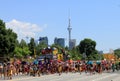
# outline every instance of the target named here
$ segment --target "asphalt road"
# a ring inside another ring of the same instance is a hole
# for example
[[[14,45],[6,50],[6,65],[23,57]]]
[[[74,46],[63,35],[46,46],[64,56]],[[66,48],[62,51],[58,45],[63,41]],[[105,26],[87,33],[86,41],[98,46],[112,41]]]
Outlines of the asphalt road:
[[[97,74],[91,75],[88,73],[89,74],[81,73],[83,74],[75,73],[66,73],[68,74],[64,73],[63,74],[59,76],[58,74],[47,75],[43,75],[40,77],[35,76],[37,77],[35,77],[22,75],[13,77],[13,79],[11,80],[6,80],[0,79],[0,81],[28,81],[26,80],[31,81],[120,81],[120,72],[117,72],[113,73],[107,73]]]

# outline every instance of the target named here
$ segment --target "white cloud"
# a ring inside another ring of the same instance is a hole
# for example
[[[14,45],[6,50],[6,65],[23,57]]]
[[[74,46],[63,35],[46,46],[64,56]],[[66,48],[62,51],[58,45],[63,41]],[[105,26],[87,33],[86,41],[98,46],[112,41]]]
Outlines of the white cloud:
[[[38,26],[37,24],[34,24],[26,22],[19,21],[15,19],[14,19],[11,21],[6,23],[6,27],[11,29],[16,33],[17,33],[18,36],[18,40],[24,39],[26,37],[35,37],[36,35],[37,34],[43,30],[43,28]],[[46,25],[45,24],[45,26],[46,26]]]

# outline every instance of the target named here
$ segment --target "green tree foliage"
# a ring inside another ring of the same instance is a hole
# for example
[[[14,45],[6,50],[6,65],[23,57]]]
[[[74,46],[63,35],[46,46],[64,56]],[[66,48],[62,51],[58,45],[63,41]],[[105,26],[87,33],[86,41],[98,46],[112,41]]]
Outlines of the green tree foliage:
[[[37,55],[41,55],[41,53],[42,49],[47,48],[47,44],[43,42],[41,43],[40,43],[36,46],[35,50],[36,48],[36,51]]]
[[[24,57],[28,55],[30,55],[31,52],[30,51],[27,44],[26,45],[26,41],[22,39],[20,43],[18,42],[17,41],[17,45],[14,51],[14,54],[13,55],[18,58]]]
[[[22,53],[23,55],[23,49],[20,47],[16,47],[14,51],[14,55],[12,55],[18,58],[22,58],[23,57]]]
[[[22,39],[19,45],[21,48],[29,46],[25,43],[27,42],[23,39]]]
[[[66,45],[65,50],[69,50],[69,47],[67,46]]]
[[[87,59],[88,60],[103,60],[104,59],[102,54],[94,53],[90,55],[89,55]]]
[[[33,37],[32,39],[31,37],[30,42],[28,45],[29,49],[31,52],[31,54],[29,55],[33,56],[35,51],[35,49],[36,45]]]
[[[32,54],[31,53],[28,47],[28,46],[24,47],[23,46],[23,50],[22,55],[25,56]]]
[[[82,40],[78,46],[79,46],[79,49],[81,54],[85,53],[87,58],[90,59],[95,59],[92,57],[90,57],[94,55],[92,54],[96,54],[96,49],[95,51],[96,43],[96,42],[90,39],[86,38],[87,39]]]
[[[7,56],[13,52],[15,48],[15,46],[17,39],[17,34],[15,33],[10,29],[6,29],[5,23],[1,20],[0,21],[0,56],[6,56],[7,54]]]
[[[72,59],[75,60],[81,60],[82,58],[82,56],[79,51],[79,47],[78,46],[74,47],[71,51],[70,49],[70,52],[69,52]]]
[[[31,53],[28,47],[29,46],[26,46],[22,48],[20,47],[16,47],[14,51],[14,56],[18,58],[20,58],[25,57]]]
[[[120,49],[115,49],[117,50],[114,50],[115,56],[116,54],[119,59],[120,57]]]

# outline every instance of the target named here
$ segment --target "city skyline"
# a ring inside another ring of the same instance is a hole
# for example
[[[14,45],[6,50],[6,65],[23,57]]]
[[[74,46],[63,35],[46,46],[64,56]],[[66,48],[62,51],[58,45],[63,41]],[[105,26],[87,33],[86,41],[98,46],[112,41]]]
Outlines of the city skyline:
[[[96,50],[102,50],[105,52],[110,50],[108,49],[115,49],[120,48],[120,37],[119,39],[120,31],[119,33],[120,27],[120,1],[118,0],[83,0],[85,1],[62,0],[58,1],[54,0],[35,0],[37,1],[32,0],[28,1],[29,0],[19,0],[21,1],[15,0],[1,0],[0,11],[1,9],[0,17],[6,24],[7,28],[11,28],[15,32],[18,34],[18,38],[19,40],[23,38],[23,39],[27,40],[29,39],[25,37],[34,37],[37,41],[39,37],[43,37],[47,36],[49,40],[49,44],[53,44],[54,42],[54,38],[56,37],[61,38],[65,38],[66,45],[68,46],[68,42],[69,38],[68,33],[67,27],[68,28],[69,16],[69,12],[70,10],[70,14],[72,30],[71,38],[76,40],[77,45],[85,38],[89,38],[97,42]]]

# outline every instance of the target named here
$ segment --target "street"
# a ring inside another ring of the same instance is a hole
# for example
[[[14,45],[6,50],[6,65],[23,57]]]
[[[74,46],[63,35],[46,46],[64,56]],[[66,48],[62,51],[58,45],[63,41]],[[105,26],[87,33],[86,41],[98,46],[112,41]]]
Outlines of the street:
[[[6,80],[0,79],[0,81],[28,81],[26,80],[31,81],[120,81],[120,72],[116,72],[114,73],[109,73],[95,74],[90,75],[88,72],[88,74],[82,73],[83,74],[75,73],[66,73],[68,74],[64,73],[63,74],[59,76],[58,74],[43,75],[40,77],[35,76],[37,77],[27,76],[22,75],[13,77],[13,79],[11,80]]]

